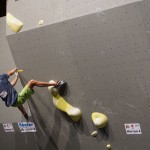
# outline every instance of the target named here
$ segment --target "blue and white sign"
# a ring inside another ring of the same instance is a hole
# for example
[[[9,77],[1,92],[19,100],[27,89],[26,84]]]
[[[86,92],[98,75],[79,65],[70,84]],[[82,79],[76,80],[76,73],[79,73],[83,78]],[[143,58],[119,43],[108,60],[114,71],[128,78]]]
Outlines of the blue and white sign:
[[[20,129],[21,132],[36,132],[36,128],[34,122],[19,122],[18,125]]]

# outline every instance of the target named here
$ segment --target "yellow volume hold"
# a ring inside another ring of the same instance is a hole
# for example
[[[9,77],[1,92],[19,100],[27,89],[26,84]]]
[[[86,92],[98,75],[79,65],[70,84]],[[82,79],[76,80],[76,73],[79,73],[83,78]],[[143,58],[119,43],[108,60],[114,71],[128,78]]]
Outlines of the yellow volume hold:
[[[8,25],[12,31],[17,33],[18,32],[20,31],[23,26],[23,23],[12,15],[13,14],[7,13],[6,20],[6,21]]]

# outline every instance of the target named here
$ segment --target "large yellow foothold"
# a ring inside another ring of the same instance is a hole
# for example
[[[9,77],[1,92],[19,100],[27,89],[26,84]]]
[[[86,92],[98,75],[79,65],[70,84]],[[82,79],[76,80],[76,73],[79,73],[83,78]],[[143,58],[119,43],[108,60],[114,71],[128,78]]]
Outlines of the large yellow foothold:
[[[58,92],[55,92],[54,87],[55,86],[50,86],[49,85],[48,90],[51,91],[53,98],[53,102],[57,109],[58,109],[68,114],[73,121],[78,122],[80,119],[82,115],[81,110],[77,108],[72,106],[67,102],[66,101],[65,99],[58,94],[55,94]],[[51,83],[53,83],[52,79],[50,82]]]
[[[65,98],[61,97],[58,93],[57,96],[53,96],[53,102],[57,109],[58,109],[68,114],[72,120],[76,122],[79,121],[82,115],[80,109],[76,108],[72,106],[63,99]]]
[[[97,128],[102,128],[106,127],[107,123],[108,125],[108,120],[107,116],[101,113],[95,112],[93,112],[91,116],[92,118],[93,123],[94,123]]]
[[[6,20],[7,23],[11,30],[17,33],[18,32],[20,31],[23,26],[23,23],[19,20],[9,13],[7,13]]]

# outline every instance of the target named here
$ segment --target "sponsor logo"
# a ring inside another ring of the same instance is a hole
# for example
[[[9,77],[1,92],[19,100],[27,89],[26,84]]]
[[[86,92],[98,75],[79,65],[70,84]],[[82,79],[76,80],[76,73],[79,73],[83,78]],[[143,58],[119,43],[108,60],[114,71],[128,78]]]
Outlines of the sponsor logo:
[[[30,127],[34,125],[33,123],[26,123],[22,122],[24,123],[19,123],[17,124],[21,127]]]
[[[21,132],[36,132],[36,128],[34,123],[32,122],[19,122],[18,125],[20,129]]]

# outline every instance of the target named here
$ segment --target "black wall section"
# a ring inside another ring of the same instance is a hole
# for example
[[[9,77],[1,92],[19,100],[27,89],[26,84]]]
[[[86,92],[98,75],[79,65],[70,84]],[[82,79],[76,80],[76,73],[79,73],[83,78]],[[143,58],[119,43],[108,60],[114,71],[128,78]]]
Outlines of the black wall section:
[[[0,3],[0,17],[6,16],[6,8],[7,0],[1,0]]]
[[[36,135],[36,139],[41,150],[55,149],[64,150],[106,149],[106,145],[110,143],[113,149],[120,150],[149,150],[150,144],[149,142],[150,136],[149,132],[150,124],[148,123],[150,110],[149,107],[150,87],[149,80],[150,82],[149,59],[150,55],[149,50],[149,46],[141,11],[141,2],[140,2],[97,13],[66,21],[40,28],[13,35],[7,36],[8,41],[16,64],[20,68],[24,69],[21,79],[24,86],[30,78],[47,81],[51,79],[63,79],[67,81],[69,86],[69,92],[66,98],[68,102],[82,110],[83,116],[81,122],[77,124],[72,122],[67,115],[55,109],[49,91],[45,88],[35,88],[36,93],[29,102],[35,120],[39,131]],[[98,137],[94,138],[90,136],[91,132],[96,129],[92,123],[90,114],[94,111],[98,111],[107,115],[109,119],[109,123],[106,132],[99,131]],[[142,135],[126,135],[124,125],[124,123],[140,123],[142,131]]]

